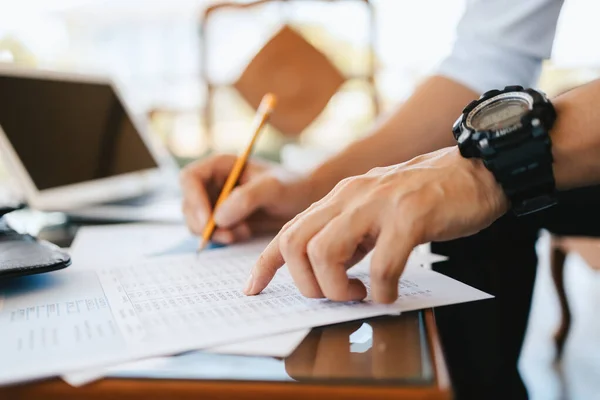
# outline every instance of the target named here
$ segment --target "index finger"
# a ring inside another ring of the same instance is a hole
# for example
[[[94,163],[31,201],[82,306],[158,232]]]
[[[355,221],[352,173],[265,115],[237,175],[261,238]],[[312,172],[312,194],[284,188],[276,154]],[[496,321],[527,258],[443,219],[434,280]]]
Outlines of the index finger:
[[[283,266],[285,262],[281,253],[279,246],[279,239],[284,229],[282,229],[274,239],[269,244],[260,256],[256,264],[252,270],[243,292],[247,295],[255,295],[261,292],[271,281],[279,268]]]
[[[280,239],[283,233],[293,224],[299,219],[302,214],[298,214],[291,220],[285,224],[275,237],[261,254],[256,264],[252,270],[243,292],[247,295],[255,295],[261,292],[271,281],[279,268],[286,264],[280,249]]]
[[[286,264],[280,249],[280,241],[282,234],[307,213],[326,201],[329,196],[329,194],[319,201],[313,204],[305,211],[297,215],[291,220],[285,224],[275,237],[261,254],[248,279],[244,292],[247,295],[255,295],[261,292],[271,281],[279,268]]]

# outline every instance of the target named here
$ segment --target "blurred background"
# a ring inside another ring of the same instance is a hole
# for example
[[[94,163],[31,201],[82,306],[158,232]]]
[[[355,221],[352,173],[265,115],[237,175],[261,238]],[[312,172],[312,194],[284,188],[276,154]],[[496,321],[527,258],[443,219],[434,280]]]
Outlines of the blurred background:
[[[234,85],[253,58],[284,25],[292,27],[308,43],[324,54],[344,80],[319,114],[298,133],[289,134],[272,126],[262,138],[257,149],[262,156],[277,160],[286,150],[310,148],[313,153],[333,151],[364,134],[375,116],[402,102],[450,50],[454,40],[454,29],[464,9],[464,0],[411,0],[272,1],[250,8],[226,7],[205,11],[216,1],[190,0],[0,0],[0,62],[20,66],[105,74],[114,78],[137,118],[164,143],[181,164],[214,151],[236,151],[247,141],[249,122],[255,112]],[[593,0],[570,0],[564,4],[552,58],[544,67],[540,87],[551,95],[600,76],[600,53],[588,51],[600,36],[600,26],[590,19],[600,14],[600,3]]]

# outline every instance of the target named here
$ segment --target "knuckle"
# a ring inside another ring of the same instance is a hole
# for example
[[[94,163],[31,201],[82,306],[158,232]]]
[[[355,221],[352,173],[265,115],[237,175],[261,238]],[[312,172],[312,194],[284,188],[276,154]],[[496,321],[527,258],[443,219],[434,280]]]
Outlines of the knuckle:
[[[386,167],[374,167],[367,172],[367,175],[371,176],[374,175],[379,175],[384,173],[388,171],[388,168]]]
[[[337,184],[335,188],[339,190],[343,190],[344,189],[352,186],[355,185],[355,177],[349,177],[343,179]]]
[[[318,240],[312,239],[308,242],[306,250],[310,260],[315,264],[314,267],[319,268],[327,267],[328,262],[330,261],[331,255],[331,246],[328,246],[324,240]]]
[[[312,212],[315,210],[320,206],[326,202],[324,201],[326,200],[322,199],[309,205],[309,207],[304,211],[299,215]]]
[[[354,193],[364,189],[367,184],[372,181],[372,177],[365,175],[359,175],[361,176],[356,176],[344,179],[340,184],[338,191]]]
[[[367,213],[370,208],[374,206],[374,202],[370,199],[368,200],[352,206],[343,216],[344,219],[339,219],[341,225],[346,226],[353,227],[352,221],[356,221],[357,219],[362,218]]]
[[[369,182],[372,181],[372,178],[365,175],[358,175],[360,176],[355,176],[351,178],[347,186],[354,189],[354,188],[358,188],[363,186],[364,184]]]
[[[283,236],[283,232],[284,234],[296,221],[298,217],[298,215],[291,220],[284,224],[280,231],[281,232],[281,236]]]
[[[280,235],[283,236],[283,234],[289,230],[304,214],[305,213],[301,213],[299,214],[298,214],[286,223],[283,226],[280,230]]]
[[[382,182],[380,181],[371,191],[368,197],[368,202],[377,202],[383,200],[389,199],[391,194],[395,189],[398,190],[397,186],[390,182]]]
[[[282,253],[287,257],[293,254],[296,254],[302,251],[302,245],[298,238],[297,229],[293,228],[288,228],[282,235],[280,241],[280,248]]]
[[[427,160],[428,160],[429,156],[428,154],[422,154],[417,156],[416,156],[410,160],[405,163],[407,165],[414,165],[419,164]]]

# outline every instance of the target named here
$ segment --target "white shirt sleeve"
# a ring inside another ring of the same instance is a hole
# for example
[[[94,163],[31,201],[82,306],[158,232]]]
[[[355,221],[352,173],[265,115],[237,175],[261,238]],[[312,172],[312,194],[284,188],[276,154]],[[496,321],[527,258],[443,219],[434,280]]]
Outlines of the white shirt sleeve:
[[[559,15],[564,0],[467,0],[467,8],[457,28],[457,38],[452,52],[439,66],[436,74],[448,77],[480,93],[493,89],[515,84],[533,88],[537,82],[541,69],[542,61],[550,57]]]

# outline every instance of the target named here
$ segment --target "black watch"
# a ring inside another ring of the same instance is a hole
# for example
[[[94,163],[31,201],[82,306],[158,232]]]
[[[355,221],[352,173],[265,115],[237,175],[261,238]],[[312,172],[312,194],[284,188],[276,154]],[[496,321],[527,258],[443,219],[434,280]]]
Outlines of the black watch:
[[[501,185],[511,202],[512,209],[516,215],[524,215],[544,209],[556,204],[555,183],[552,166],[553,160],[549,132],[556,119],[555,109],[545,94],[533,89],[525,89],[520,86],[508,86],[501,90],[492,90],[485,93],[478,99],[467,105],[453,127],[453,133],[461,153],[466,158],[480,158]]]

